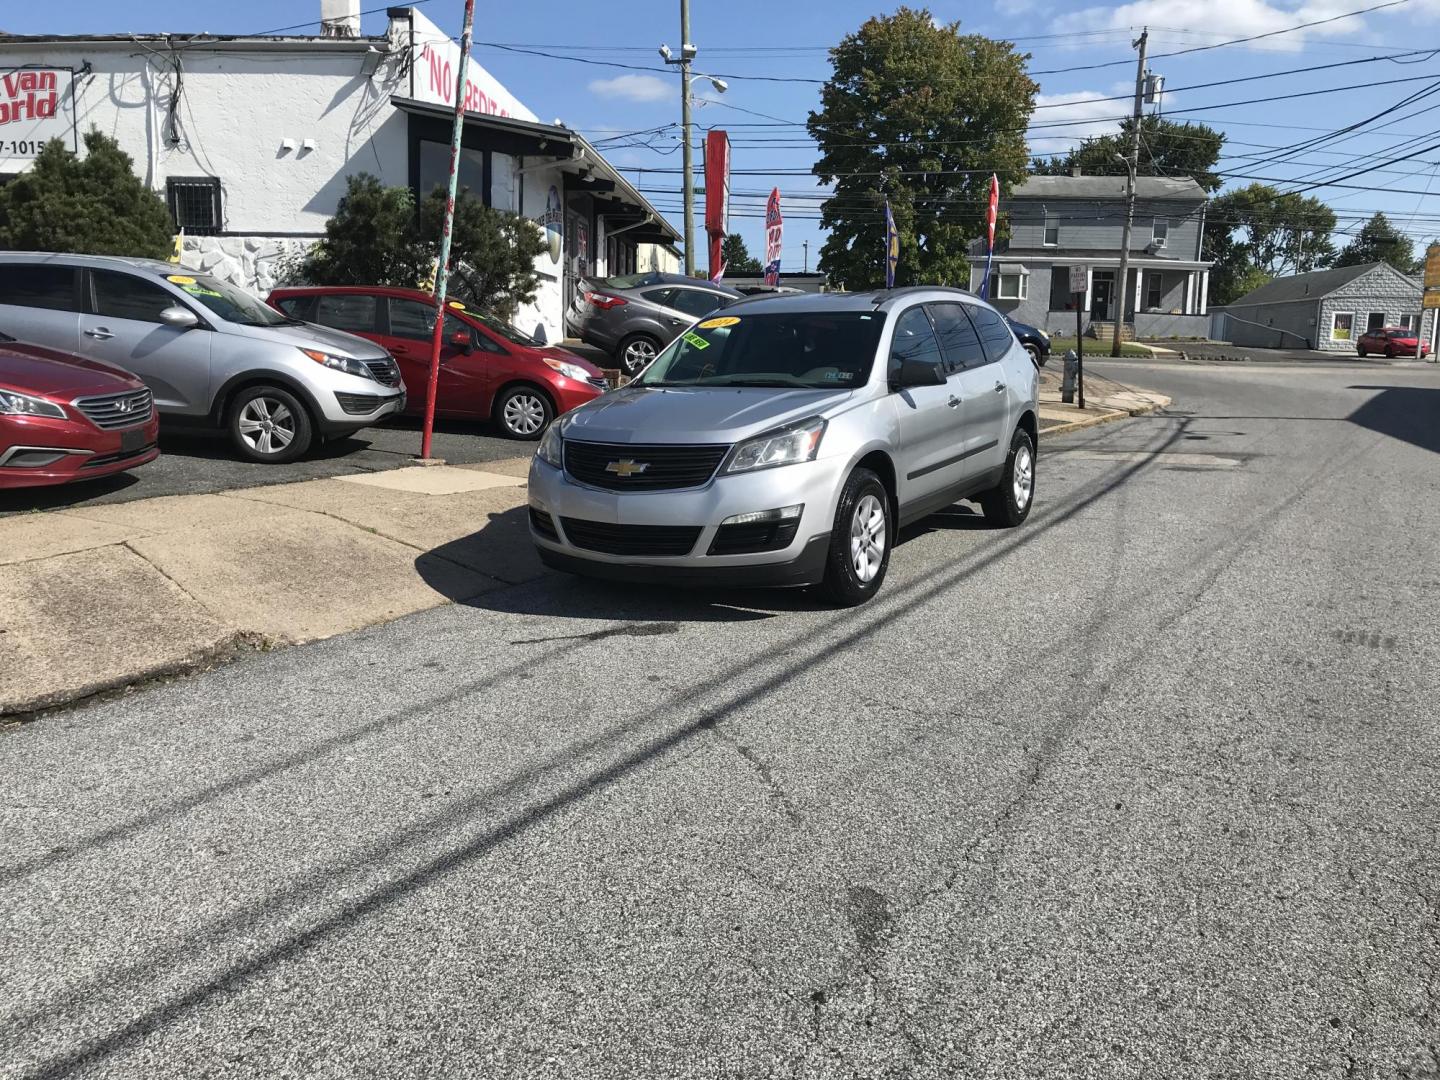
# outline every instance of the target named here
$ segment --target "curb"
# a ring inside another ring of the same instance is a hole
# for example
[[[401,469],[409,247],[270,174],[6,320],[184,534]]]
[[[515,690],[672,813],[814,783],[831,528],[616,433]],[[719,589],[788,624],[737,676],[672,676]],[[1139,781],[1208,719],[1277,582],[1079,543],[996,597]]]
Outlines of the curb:
[[[1040,429],[1039,434],[1042,438],[1046,436],[1063,434],[1128,418],[1152,413],[1163,407],[1157,403],[1146,406],[1140,406],[1130,410],[1114,410],[1104,415],[1083,418]]]
[[[215,645],[202,648],[178,661],[143,667],[125,674],[32,698],[0,702],[0,728],[27,723],[50,711],[80,705],[94,698],[114,696],[150,685],[207,671],[232,662],[243,654],[271,650],[279,644],[251,631],[237,631]]]

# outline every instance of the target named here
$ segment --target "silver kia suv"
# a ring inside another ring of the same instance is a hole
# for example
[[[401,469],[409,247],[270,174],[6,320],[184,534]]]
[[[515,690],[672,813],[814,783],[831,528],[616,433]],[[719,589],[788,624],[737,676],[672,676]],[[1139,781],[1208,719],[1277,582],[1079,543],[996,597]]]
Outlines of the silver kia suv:
[[[966,497],[975,500],[998,526],[1016,526],[1033,505],[1037,430],[1037,370],[999,312],[960,289],[916,287],[864,293],[764,297],[740,301],[701,319],[666,348],[635,382],[562,416],[547,430],[530,469],[528,505],[532,535],[545,564],[572,573],[630,581],[794,586],[822,583],[835,602],[851,606],[872,597],[882,584],[898,528]]]
[[[242,289],[214,277],[164,262],[113,257],[0,252],[0,330],[17,339],[120,366],[136,374],[152,391],[164,428],[185,424],[225,428],[241,456],[256,462],[281,463],[300,457],[316,437],[335,437],[370,425],[403,409],[406,394],[396,362],[383,348],[363,338],[300,321],[276,311]]]

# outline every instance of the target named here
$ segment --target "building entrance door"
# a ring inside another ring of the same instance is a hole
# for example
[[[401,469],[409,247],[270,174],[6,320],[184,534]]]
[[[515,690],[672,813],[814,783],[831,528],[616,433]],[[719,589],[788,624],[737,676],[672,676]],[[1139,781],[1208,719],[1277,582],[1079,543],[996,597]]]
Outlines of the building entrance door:
[[[1095,273],[1093,281],[1091,312],[1092,319],[1099,321],[1108,321],[1111,317],[1113,280],[1109,278],[1102,278],[1099,273]]]

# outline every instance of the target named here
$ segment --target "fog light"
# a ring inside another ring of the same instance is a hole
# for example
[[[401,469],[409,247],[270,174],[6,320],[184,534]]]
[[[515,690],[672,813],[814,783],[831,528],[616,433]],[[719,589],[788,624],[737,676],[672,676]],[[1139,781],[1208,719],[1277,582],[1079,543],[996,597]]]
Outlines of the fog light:
[[[721,525],[735,525],[786,521],[799,518],[803,510],[803,503],[777,509],[738,514],[724,519]]]

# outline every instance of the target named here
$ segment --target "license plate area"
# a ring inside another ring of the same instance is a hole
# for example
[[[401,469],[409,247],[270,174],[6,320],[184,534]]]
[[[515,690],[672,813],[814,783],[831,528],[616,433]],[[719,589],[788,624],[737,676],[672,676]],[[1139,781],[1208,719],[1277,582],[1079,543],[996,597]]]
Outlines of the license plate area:
[[[144,447],[148,444],[146,428],[142,427],[121,433],[121,440],[120,453],[126,453],[137,451]]]

